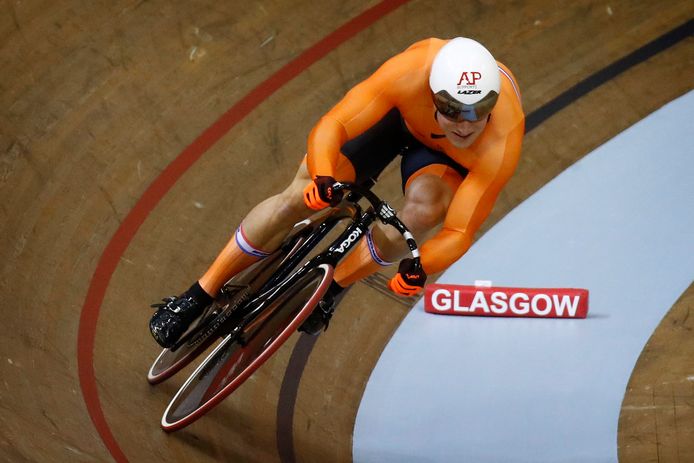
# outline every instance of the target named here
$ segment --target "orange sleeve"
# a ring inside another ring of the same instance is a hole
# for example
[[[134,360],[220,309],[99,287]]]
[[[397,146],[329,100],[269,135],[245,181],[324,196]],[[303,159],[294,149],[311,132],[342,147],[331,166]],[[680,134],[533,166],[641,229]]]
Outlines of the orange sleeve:
[[[421,249],[422,265],[428,274],[440,272],[448,267],[462,256],[471,246],[475,233],[490,213],[501,190],[513,173],[519,160],[524,130],[524,120],[521,120],[505,137],[501,136],[485,150],[486,154],[480,159],[479,164],[472,169],[458,188],[449,207],[442,229],[431,239],[424,243]]]
[[[312,178],[318,175],[329,175],[334,177],[334,171],[339,159],[340,149],[345,142],[356,137],[378,122],[391,109],[397,105],[391,95],[406,85],[407,76],[422,69],[425,64],[421,58],[421,50],[426,51],[426,40],[415,44],[403,52],[386,61],[375,73],[349,91],[341,101],[322,117],[312,130],[308,138],[307,163],[309,172]]]

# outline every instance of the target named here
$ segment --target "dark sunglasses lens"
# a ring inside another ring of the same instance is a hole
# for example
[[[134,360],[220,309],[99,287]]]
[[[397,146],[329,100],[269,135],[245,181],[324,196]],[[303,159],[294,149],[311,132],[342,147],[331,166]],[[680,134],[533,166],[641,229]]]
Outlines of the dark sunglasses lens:
[[[489,92],[483,99],[473,105],[467,105],[460,102],[451,97],[449,93],[444,90],[433,95],[434,102],[437,109],[443,116],[452,121],[459,122],[466,120],[471,122],[475,122],[483,119],[491,112],[498,98],[498,94],[493,91]]]
[[[442,115],[451,120],[458,122],[463,120],[462,105],[458,102],[439,93],[434,95],[434,101],[436,108]]]

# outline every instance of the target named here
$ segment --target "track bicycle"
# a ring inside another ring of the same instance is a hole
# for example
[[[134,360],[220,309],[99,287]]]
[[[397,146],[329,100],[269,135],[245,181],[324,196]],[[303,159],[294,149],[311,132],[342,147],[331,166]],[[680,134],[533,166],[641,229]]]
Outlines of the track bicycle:
[[[218,298],[203,314],[198,321],[172,348],[163,350],[150,369],[147,380],[155,384],[173,375],[217,341],[216,346],[182,385],[164,412],[161,423],[163,429],[170,432],[183,428],[202,416],[236,389],[274,353],[301,325],[317,306],[332,282],[334,269],[339,261],[364,237],[373,223],[378,220],[397,229],[405,239],[417,266],[421,266],[416,241],[390,206],[367,188],[347,183],[337,182],[333,188],[350,192],[338,206],[327,209],[296,225],[276,252],[230,280],[222,289]],[[312,250],[340,221],[347,221],[347,227],[325,250],[301,265]],[[363,197],[371,205],[364,211],[357,201]]]

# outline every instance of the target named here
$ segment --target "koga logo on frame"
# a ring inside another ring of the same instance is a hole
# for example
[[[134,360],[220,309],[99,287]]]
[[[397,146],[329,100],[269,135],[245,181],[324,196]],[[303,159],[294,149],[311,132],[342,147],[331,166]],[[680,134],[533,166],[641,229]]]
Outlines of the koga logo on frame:
[[[340,245],[336,250],[337,251],[341,253],[351,244],[363,234],[363,231],[359,228],[358,228],[352,232]]]

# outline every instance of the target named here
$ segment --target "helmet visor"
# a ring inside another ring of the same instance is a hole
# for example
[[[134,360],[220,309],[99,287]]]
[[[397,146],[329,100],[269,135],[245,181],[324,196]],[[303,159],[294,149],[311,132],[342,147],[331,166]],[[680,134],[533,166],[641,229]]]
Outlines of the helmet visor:
[[[487,93],[481,100],[471,105],[465,104],[455,99],[445,89],[433,94],[433,100],[436,108],[443,116],[452,121],[459,122],[466,121],[475,122],[483,119],[490,113],[497,101],[498,97],[498,93],[492,90]]]

